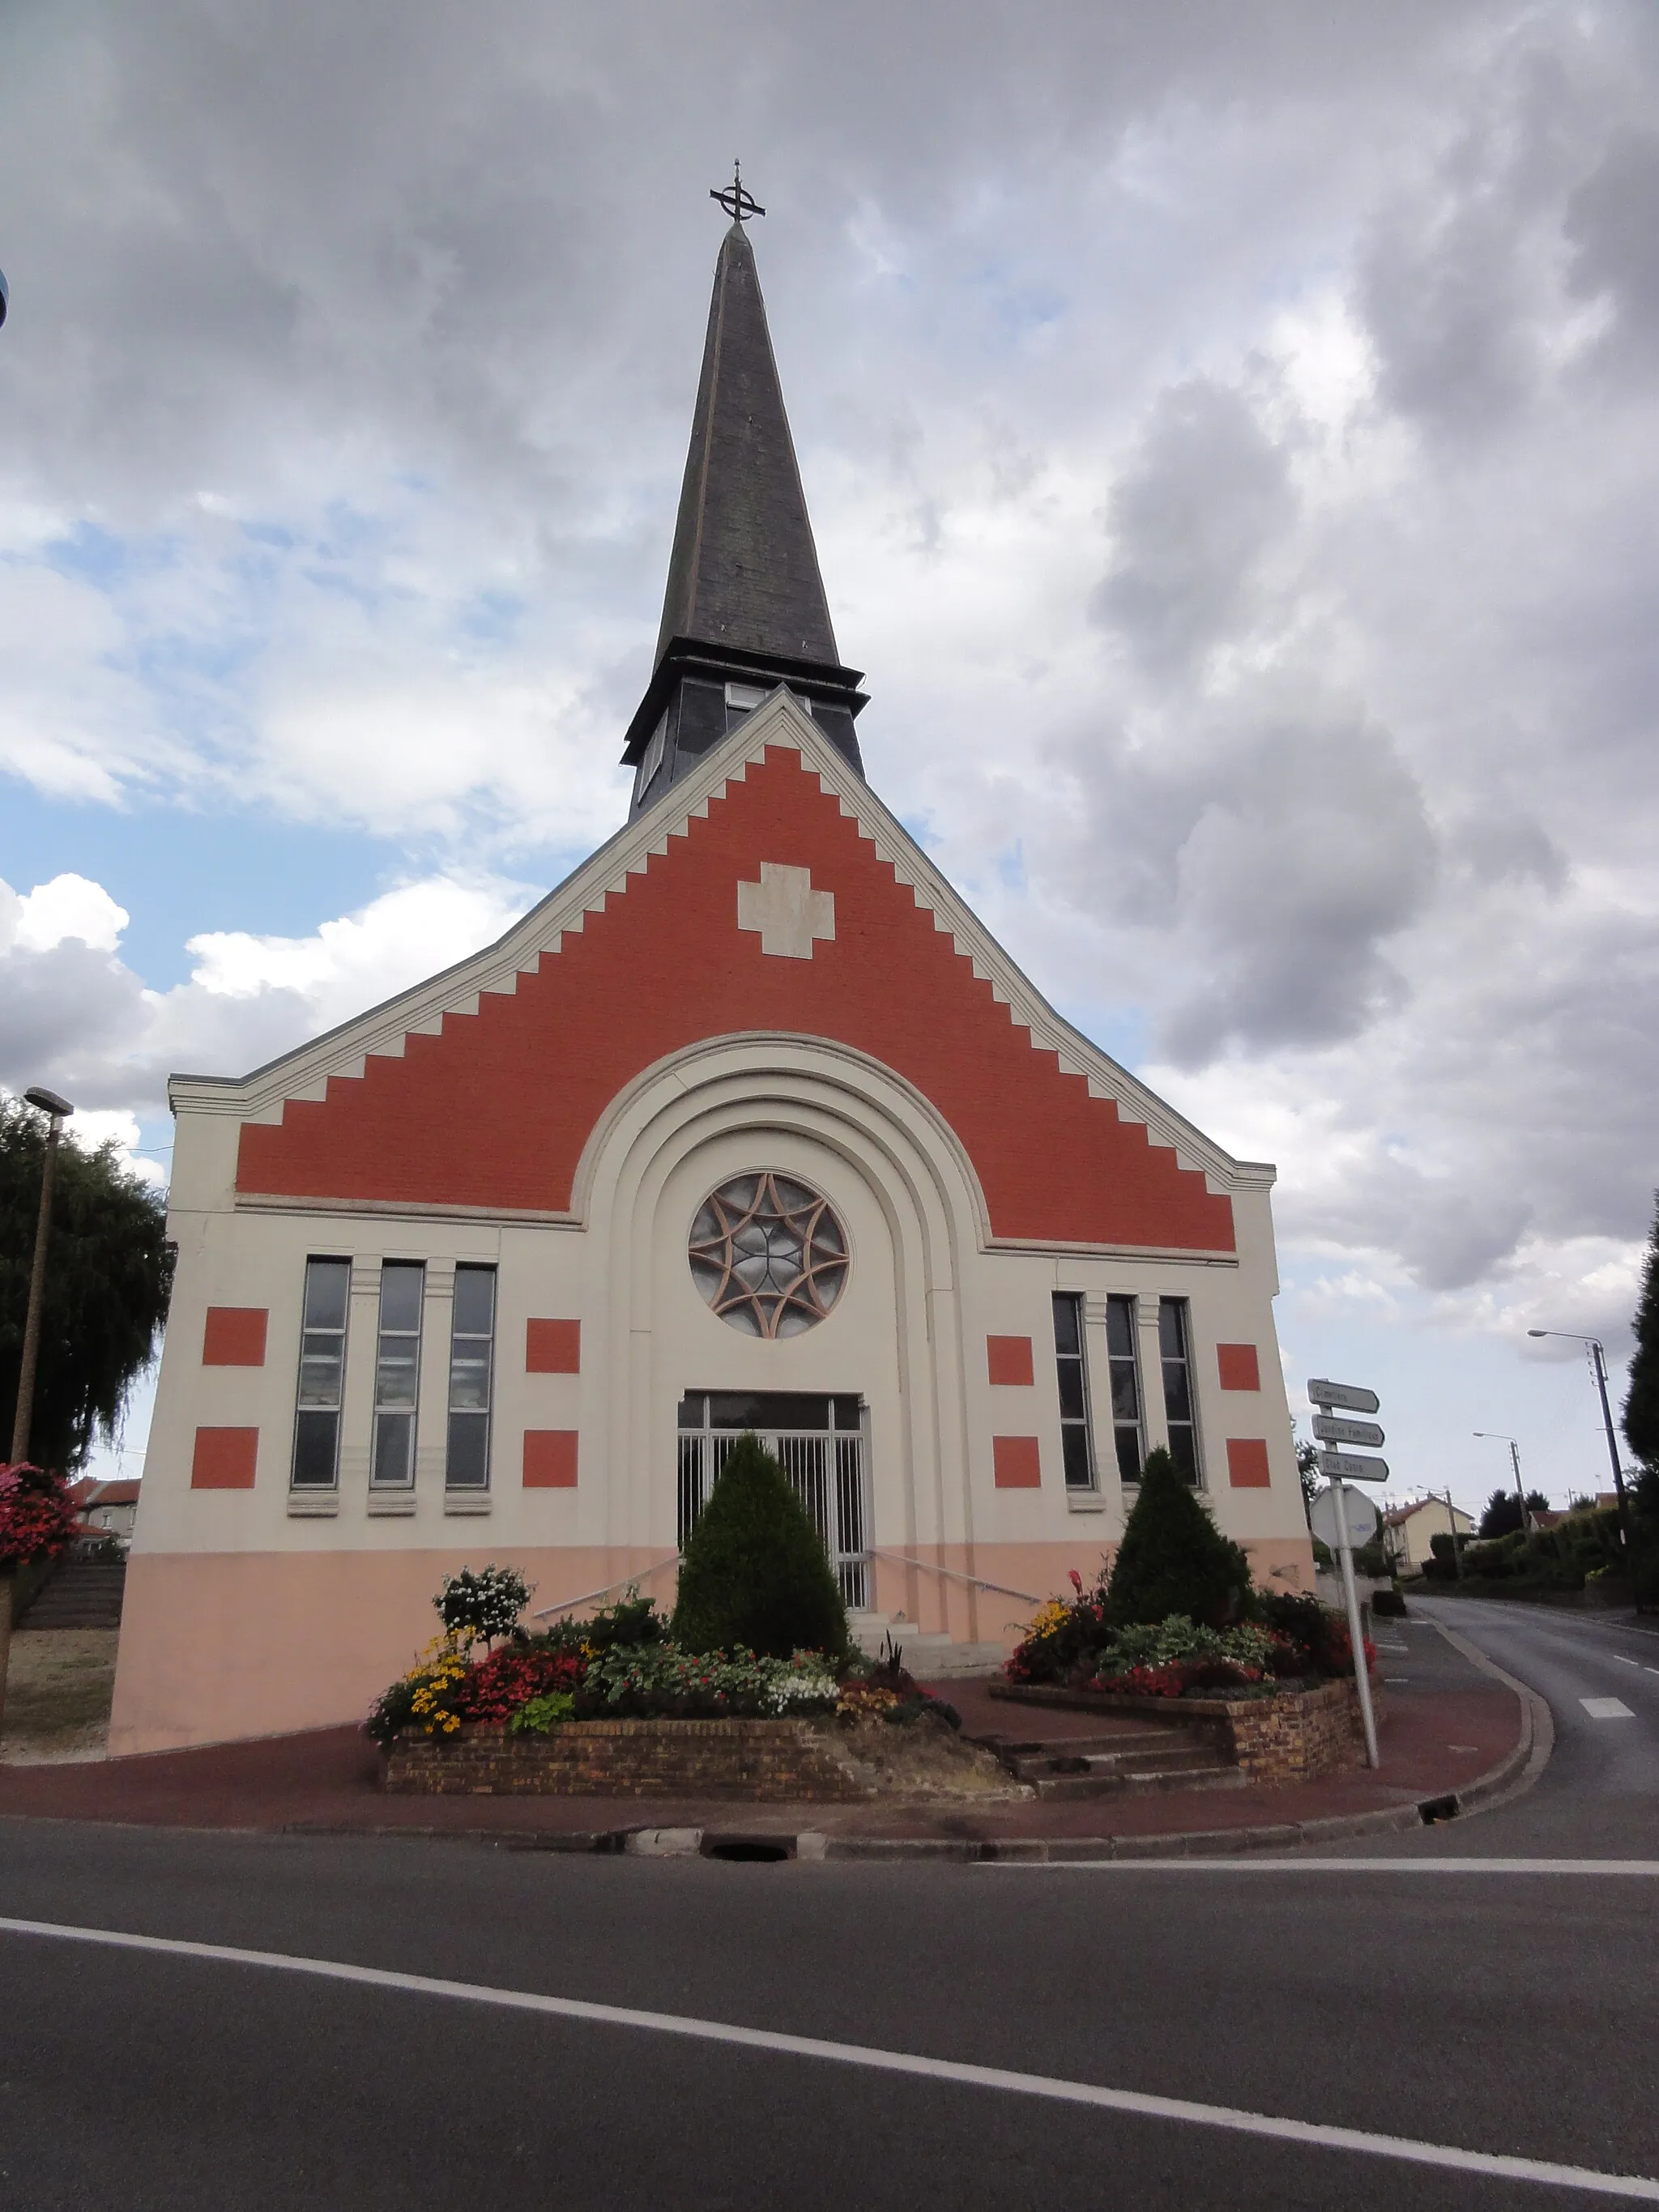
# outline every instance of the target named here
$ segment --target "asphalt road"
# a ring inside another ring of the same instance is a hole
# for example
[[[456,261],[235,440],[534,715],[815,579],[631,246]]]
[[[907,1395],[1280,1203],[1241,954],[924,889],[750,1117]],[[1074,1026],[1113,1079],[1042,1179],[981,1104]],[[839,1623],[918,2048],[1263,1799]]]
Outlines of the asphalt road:
[[[298,1838],[0,1821],[0,1915],[440,1978],[482,1995],[352,1981],[246,1961],[101,1947],[0,1927],[0,2205],[9,2209],[496,2207],[712,2208],[1152,2207],[1545,2207],[1596,2202],[1589,2188],[1478,2172],[1444,2161],[1456,2149],[1659,2177],[1658,1878],[1570,1870],[1578,1859],[1659,1856],[1659,1638],[1586,1620],[1468,1605],[1456,1626],[1549,1696],[1559,1729],[1557,1759],[1528,1796],[1481,1818],[1354,1848],[1340,1861],[1024,1868],[592,1859],[414,1840]],[[1382,2154],[1216,2124],[1215,2109],[1389,2136]],[[487,1993],[522,1992],[667,2016],[695,2030],[510,2009]],[[1188,2100],[1198,2112],[1163,2118],[1056,2099],[1054,2083]],[[1027,2077],[994,2082],[860,2063],[870,2051]],[[841,2045],[830,2055],[716,2040],[722,2025]],[[1619,1696],[1633,1717],[1592,1723],[1578,1698]],[[1559,1872],[1493,1871],[1488,1860],[1547,1856]]]

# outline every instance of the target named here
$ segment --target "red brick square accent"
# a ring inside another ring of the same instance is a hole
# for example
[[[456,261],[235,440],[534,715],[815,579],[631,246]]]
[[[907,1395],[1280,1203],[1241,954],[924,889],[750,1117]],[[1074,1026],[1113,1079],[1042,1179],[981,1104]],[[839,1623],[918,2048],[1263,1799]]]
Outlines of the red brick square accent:
[[[573,1374],[580,1371],[580,1322],[574,1320],[531,1318],[526,1324],[526,1372]]]
[[[264,1364],[268,1315],[267,1309],[216,1307],[210,1307],[206,1312],[203,1354],[203,1365],[261,1367]]]
[[[1228,1391],[1260,1391],[1261,1386],[1257,1347],[1253,1344],[1218,1344],[1217,1349],[1220,1388]]]
[[[258,1433],[257,1427],[200,1426],[196,1430],[191,1474],[192,1489],[247,1489],[254,1486]]]
[[[1032,1341],[1029,1336],[990,1335],[987,1336],[988,1381],[996,1386],[1031,1386],[1034,1382]]]
[[[1260,1439],[1229,1439],[1226,1443],[1230,1486],[1237,1488],[1270,1487],[1270,1473],[1267,1443]]]
[[[1039,1440],[1034,1437],[997,1436],[993,1438],[994,1482],[998,1488],[1040,1488],[1040,1462]]]
[[[574,1431],[529,1430],[524,1435],[523,1484],[525,1487],[574,1487],[577,1486],[578,1432]]]

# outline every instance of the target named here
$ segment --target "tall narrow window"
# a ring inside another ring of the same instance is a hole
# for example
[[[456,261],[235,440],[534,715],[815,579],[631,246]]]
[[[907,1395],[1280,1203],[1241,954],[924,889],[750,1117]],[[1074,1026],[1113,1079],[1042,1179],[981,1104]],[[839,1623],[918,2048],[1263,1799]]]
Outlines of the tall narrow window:
[[[381,1267],[372,1484],[375,1488],[407,1488],[414,1480],[416,1413],[425,1269],[420,1262],[387,1261]]]
[[[1136,1350],[1135,1300],[1130,1296],[1111,1295],[1107,1298],[1107,1338],[1111,1405],[1117,1466],[1121,1480],[1138,1483],[1144,1455],[1139,1385]]]
[[[295,1489],[325,1489],[336,1487],[351,1262],[345,1259],[311,1258],[307,1261],[299,1382],[291,1482]]]
[[[1187,1300],[1164,1297],[1159,1301],[1158,1322],[1164,1393],[1170,1455],[1183,1479],[1196,1486],[1200,1480],[1194,1406],[1192,1391]]]
[[[489,1484],[489,1450],[493,1342],[495,1331],[495,1269],[489,1267],[459,1266],[455,1273],[451,1357],[446,1483],[450,1489],[483,1489]]]
[[[1071,1489],[1091,1489],[1095,1483],[1084,1353],[1082,1299],[1077,1293],[1054,1293],[1052,1301],[1056,1355],[1065,1485]]]

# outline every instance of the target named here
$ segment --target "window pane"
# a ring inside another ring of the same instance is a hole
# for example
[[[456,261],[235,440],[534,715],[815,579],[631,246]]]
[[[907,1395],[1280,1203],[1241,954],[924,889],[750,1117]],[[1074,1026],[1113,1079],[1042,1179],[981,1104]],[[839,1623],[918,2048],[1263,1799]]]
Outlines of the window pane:
[[[302,1340],[299,1393],[300,1405],[336,1410],[340,1403],[343,1360],[343,1338],[337,1334],[307,1332]]]
[[[376,1419],[372,1480],[376,1486],[406,1486],[411,1480],[414,1422],[410,1413],[381,1413]]]
[[[1120,1422],[1138,1424],[1139,1416],[1139,1396],[1135,1370],[1132,1361],[1115,1360],[1110,1363],[1110,1382],[1113,1419]]]
[[[1061,1354],[1077,1354],[1081,1349],[1079,1331],[1079,1299],[1073,1294],[1054,1294],[1052,1299],[1056,1352]]]
[[[1163,1369],[1166,1417],[1171,1422],[1189,1422],[1192,1418],[1188,1370],[1184,1364],[1165,1361]]]
[[[679,1430],[699,1431],[704,1426],[704,1398],[700,1395],[685,1396],[680,1402],[678,1424]]]
[[[451,1363],[450,1407],[453,1412],[484,1412],[488,1411],[489,1369],[487,1356],[480,1358],[468,1347],[457,1347]]]
[[[1126,1358],[1133,1359],[1135,1352],[1133,1301],[1127,1297],[1111,1296],[1107,1301],[1107,1334],[1109,1354],[1115,1358]]]
[[[334,1486],[338,1413],[301,1410],[297,1413],[293,1478],[295,1488]]]
[[[344,1329],[350,1277],[349,1261],[311,1259],[307,1261],[303,1322],[307,1328]]]
[[[487,1418],[477,1413],[452,1413],[449,1421],[446,1485],[452,1488],[480,1488],[487,1486]]]
[[[1197,1485],[1198,1478],[1194,1432],[1190,1426],[1172,1425],[1170,1431],[1170,1450],[1178,1471],[1188,1482]]]
[[[1093,1480],[1086,1427],[1080,1424],[1067,1424],[1061,1428],[1065,1480],[1067,1486],[1085,1488],[1090,1487]]]
[[[418,1368],[417,1353],[418,1340],[412,1338],[381,1339],[376,1376],[376,1404],[379,1408],[412,1408],[416,1405]]]
[[[1121,1480],[1127,1483],[1139,1483],[1141,1468],[1139,1430],[1121,1426],[1115,1432],[1116,1455]]]
[[[1187,1356],[1186,1333],[1184,1324],[1184,1302],[1177,1299],[1162,1299],[1159,1303],[1158,1322],[1161,1353],[1166,1360],[1184,1360]]]
[[[382,1267],[379,1323],[382,1331],[416,1332],[420,1327],[424,1267],[418,1263],[387,1262]]]
[[[1086,1413],[1082,1365],[1080,1360],[1062,1358],[1057,1364],[1059,1395],[1062,1419],[1082,1420]]]
[[[453,1328],[457,1335],[490,1335],[493,1330],[495,1269],[487,1267],[465,1267],[457,1268],[454,1283]]]

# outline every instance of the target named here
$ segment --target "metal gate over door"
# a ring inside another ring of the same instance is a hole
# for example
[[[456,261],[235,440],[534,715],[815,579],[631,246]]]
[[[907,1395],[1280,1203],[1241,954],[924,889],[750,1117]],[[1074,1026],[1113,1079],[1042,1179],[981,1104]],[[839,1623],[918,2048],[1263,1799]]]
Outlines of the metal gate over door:
[[[847,1605],[861,1609],[869,1604],[870,1568],[862,1411],[858,1398],[795,1393],[691,1393],[681,1403],[678,1430],[678,1540],[682,1553],[727,1455],[741,1434],[752,1431],[779,1461],[824,1545]]]

